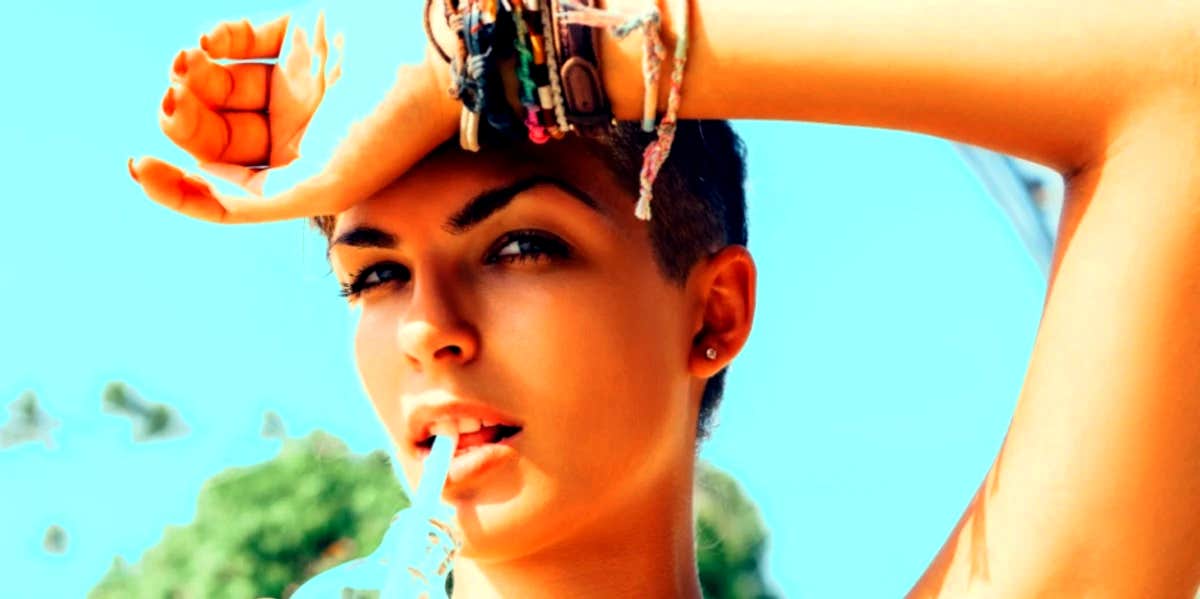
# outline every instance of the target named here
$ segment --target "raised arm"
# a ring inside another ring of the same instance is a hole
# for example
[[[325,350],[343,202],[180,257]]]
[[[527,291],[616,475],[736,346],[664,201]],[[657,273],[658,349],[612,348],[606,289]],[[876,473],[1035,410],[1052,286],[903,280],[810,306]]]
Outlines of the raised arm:
[[[812,121],[911,130],[958,140],[1031,159],[1068,173],[1101,152],[1125,114],[1171,87],[1195,86],[1199,76],[1200,4],[1175,0],[1111,0],[1099,3],[1080,0],[956,0],[823,2],[756,0],[692,0],[691,49],[680,118],[737,118]],[[609,36],[602,50],[604,71],[619,117],[636,118],[641,105],[640,46],[637,39],[616,40]],[[665,11],[664,32],[675,31],[671,21],[683,0],[658,0]],[[646,0],[605,0],[612,8],[633,12],[646,5]],[[666,106],[665,77],[659,106]]]
[[[910,593],[911,597],[1193,597],[1200,578],[1200,168],[1200,3],[1156,0],[997,2],[977,0],[790,2],[700,0],[693,5],[693,50],[682,107],[683,117],[777,118],[904,129],[966,141],[1054,166],[1067,177],[1067,198],[1052,282],[1031,362],[1011,426],[996,461],[941,552]],[[634,118],[640,105],[635,43],[607,41],[605,71],[619,116]],[[610,0],[611,5],[637,6],[637,0]]]

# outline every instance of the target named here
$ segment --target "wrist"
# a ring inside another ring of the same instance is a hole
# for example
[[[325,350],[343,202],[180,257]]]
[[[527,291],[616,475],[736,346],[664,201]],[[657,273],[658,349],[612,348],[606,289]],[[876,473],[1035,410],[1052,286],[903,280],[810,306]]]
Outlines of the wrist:
[[[432,78],[434,86],[442,90],[445,96],[450,97],[451,89],[453,84],[450,64],[446,60],[454,55],[457,42],[457,34],[449,29],[445,16],[445,0],[432,0],[424,9],[425,26],[427,37],[424,65]]]
[[[451,95],[450,90],[452,85],[450,69],[431,45],[426,51],[426,58],[419,69],[415,69],[411,76],[419,80],[412,83],[424,89],[423,96],[429,98],[429,116],[438,125],[430,129],[440,136],[439,144],[454,135],[458,128],[461,109],[461,103]]]
[[[641,120],[645,95],[642,68],[643,45],[640,36],[633,35],[618,40],[611,31],[604,29],[601,33],[598,51],[601,76],[615,119],[623,121]],[[678,3],[692,0],[600,0],[600,7],[624,14],[634,14],[645,11],[650,5],[658,5],[661,17],[661,35],[668,55],[658,87],[655,91],[656,104],[660,113],[666,109],[670,86],[671,56],[677,42],[676,30],[672,17]]]

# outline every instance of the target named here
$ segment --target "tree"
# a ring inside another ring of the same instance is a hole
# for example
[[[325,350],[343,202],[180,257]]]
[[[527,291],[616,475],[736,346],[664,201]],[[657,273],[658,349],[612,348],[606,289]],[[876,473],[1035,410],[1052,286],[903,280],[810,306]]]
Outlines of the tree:
[[[383,452],[377,451],[365,456],[350,455],[345,445],[328,434],[317,432],[304,439],[285,441],[278,457],[254,466],[226,470],[207,482],[200,493],[194,522],[182,527],[168,527],[160,543],[146,552],[139,564],[130,568],[118,560],[89,596],[97,599],[106,598],[243,599],[262,596],[281,597],[293,582],[302,581],[321,570],[366,553],[377,545],[393,513],[409,504]]]
[[[371,553],[378,545],[394,513],[409,505],[385,453],[376,451],[364,456],[351,454],[339,439],[318,431],[303,439],[287,439],[278,457],[259,465],[227,470],[210,480],[200,493],[195,521],[183,527],[168,527],[161,542],[146,552],[141,562],[131,567],[118,557],[89,597],[94,599],[287,597],[303,580],[338,564]],[[702,463],[697,487],[699,568],[706,598],[770,598],[761,568],[766,533],[757,512],[730,477]]]
[[[696,519],[697,559],[702,588],[706,598],[769,599],[773,596],[763,571],[763,562],[767,539],[767,532],[757,509],[733,478],[710,465],[702,464],[697,471],[697,489],[694,499]]]
[[[127,417],[134,423],[133,438],[137,442],[160,441],[184,436],[189,432],[189,428],[172,407],[162,403],[151,403],[146,401],[125,383],[113,382],[107,385],[102,394],[102,411]]]
[[[47,448],[51,449],[55,447],[52,431],[59,426],[59,422],[47,414],[39,405],[36,394],[32,391],[25,391],[8,406],[10,417],[9,421],[0,427],[0,449],[4,449],[25,443],[41,440]]]
[[[55,524],[48,527],[43,538],[43,548],[47,553],[56,554],[62,554],[66,551],[67,545],[67,536],[66,531],[60,526]]]

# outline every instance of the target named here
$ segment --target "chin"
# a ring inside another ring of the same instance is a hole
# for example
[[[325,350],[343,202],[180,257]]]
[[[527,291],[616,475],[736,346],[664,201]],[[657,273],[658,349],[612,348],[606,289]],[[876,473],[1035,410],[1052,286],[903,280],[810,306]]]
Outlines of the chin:
[[[455,526],[462,544],[460,556],[481,561],[502,561],[530,553],[535,548],[546,543],[544,531],[547,512],[545,508],[539,509],[531,504],[540,503],[519,495],[498,501],[485,499],[489,493],[483,492],[478,495],[472,494],[454,497],[450,502],[456,509]]]
[[[536,553],[560,541],[574,530],[580,519],[572,516],[568,507],[572,503],[553,491],[553,485],[547,486],[519,476],[497,476],[486,485],[446,495],[446,500],[456,508],[455,525],[462,541],[460,556],[481,562],[513,560]]]

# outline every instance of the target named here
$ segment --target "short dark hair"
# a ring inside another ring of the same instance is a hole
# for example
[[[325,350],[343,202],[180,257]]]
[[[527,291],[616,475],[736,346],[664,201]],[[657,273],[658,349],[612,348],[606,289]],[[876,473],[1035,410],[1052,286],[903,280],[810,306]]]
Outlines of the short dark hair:
[[[650,237],[659,267],[666,279],[683,285],[693,267],[699,260],[729,245],[748,245],[745,191],[745,146],[728,122],[723,120],[679,121],[671,151],[654,184],[651,206]],[[633,196],[637,198],[643,150],[656,135],[643,132],[638,123],[622,123],[597,138],[597,147]],[[711,434],[714,416],[723,395],[727,368],[708,380],[704,390],[699,411],[696,435],[698,445]]]
[[[728,122],[721,120],[689,120],[678,122],[674,143],[654,185],[650,229],[651,242],[660,271],[668,281],[683,285],[694,265],[701,259],[729,245],[748,245],[745,192],[745,146]],[[585,145],[612,168],[617,179],[636,199],[644,148],[656,135],[642,131],[639,123],[619,123],[603,133],[591,136]],[[706,382],[699,411],[696,435],[697,445],[710,436],[715,413],[723,395],[727,368],[723,369]],[[334,224],[334,217],[322,216],[313,219],[313,223],[329,240]]]

